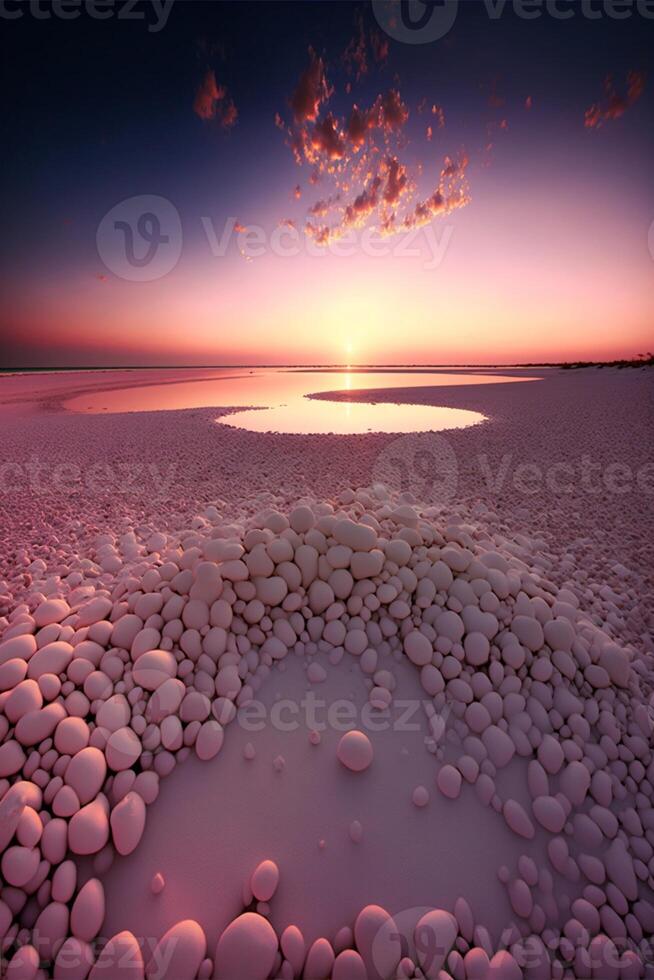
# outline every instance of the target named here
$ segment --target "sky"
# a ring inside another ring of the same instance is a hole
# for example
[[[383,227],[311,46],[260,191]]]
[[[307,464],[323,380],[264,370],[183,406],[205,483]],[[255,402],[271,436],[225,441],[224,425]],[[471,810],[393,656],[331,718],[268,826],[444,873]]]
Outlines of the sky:
[[[654,76],[654,4],[636,0],[529,0],[438,0],[431,10],[419,1],[240,3],[182,0],[24,2],[6,0],[0,6],[4,107],[1,121],[4,177],[0,190],[4,230],[0,242],[0,367],[262,364],[452,364],[527,363],[630,357],[651,349],[654,332]]]

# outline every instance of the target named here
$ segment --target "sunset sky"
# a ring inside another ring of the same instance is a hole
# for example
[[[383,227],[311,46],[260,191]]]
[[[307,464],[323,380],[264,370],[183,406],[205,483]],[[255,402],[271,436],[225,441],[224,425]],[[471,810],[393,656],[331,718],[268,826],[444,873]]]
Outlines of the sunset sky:
[[[30,13],[2,24],[4,77],[0,361],[2,367],[150,364],[505,363],[630,356],[652,348],[654,299],[654,208],[654,78],[652,74],[654,23],[634,11],[621,21],[608,16],[520,19],[508,3],[502,16],[493,20],[482,3],[461,2],[453,27],[432,43],[406,44],[386,34],[367,3],[176,3],[159,31],[149,3],[141,4],[146,20],[119,19],[120,0],[110,18],[38,19]],[[136,222],[144,207],[120,202],[149,197],[144,232],[168,236],[150,265]],[[131,232],[135,264],[124,257]]]

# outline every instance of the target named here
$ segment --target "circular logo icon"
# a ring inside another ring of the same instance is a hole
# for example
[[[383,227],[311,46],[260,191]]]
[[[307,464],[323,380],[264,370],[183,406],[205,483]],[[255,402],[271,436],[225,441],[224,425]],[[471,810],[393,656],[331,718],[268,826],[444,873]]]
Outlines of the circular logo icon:
[[[374,462],[372,474],[372,483],[382,483],[388,490],[401,493],[410,492],[422,503],[436,506],[450,504],[456,495],[458,483],[458,466],[456,454],[447,439],[437,433],[425,432],[404,435],[394,440],[385,447]]]
[[[447,35],[453,26],[457,16],[459,0],[373,0],[372,5],[375,17],[381,28],[393,39],[407,44],[422,44],[435,42]]]
[[[105,266],[118,277],[128,281],[145,282],[160,279],[174,269],[181,255],[183,236],[180,216],[174,205],[168,199],[155,195],[142,195],[127,199],[114,206],[104,217],[98,226],[96,240],[98,253]]]

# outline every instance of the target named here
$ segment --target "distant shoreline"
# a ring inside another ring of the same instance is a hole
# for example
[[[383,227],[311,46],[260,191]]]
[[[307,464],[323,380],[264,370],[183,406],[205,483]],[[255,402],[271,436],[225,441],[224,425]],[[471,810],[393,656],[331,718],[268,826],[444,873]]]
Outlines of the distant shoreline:
[[[654,366],[654,354],[635,358],[600,361],[527,362],[469,363],[449,363],[418,364],[400,363],[379,365],[374,363],[364,364],[237,364],[205,364],[129,365],[33,367],[23,366],[0,368],[0,377],[21,374],[50,374],[74,372],[89,372],[179,370],[224,370],[228,369],[257,370],[342,371],[363,372],[371,370],[392,372],[397,370],[423,372],[446,369],[485,370],[491,369],[558,368],[564,370],[577,370],[585,368],[637,368]]]

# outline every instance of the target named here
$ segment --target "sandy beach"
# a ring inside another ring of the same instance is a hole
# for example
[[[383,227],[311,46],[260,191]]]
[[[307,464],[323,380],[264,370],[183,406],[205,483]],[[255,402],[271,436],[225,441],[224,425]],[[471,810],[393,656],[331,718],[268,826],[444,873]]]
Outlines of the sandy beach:
[[[450,407],[480,413],[484,420],[466,428],[410,434],[302,435],[250,432],[221,424],[238,405],[116,413],[71,411],[103,392],[194,379],[193,372],[147,371],[17,375],[0,380],[3,457],[0,671],[3,743],[0,752],[5,881],[0,904],[6,949],[22,936],[16,964],[53,963],[54,976],[207,977],[437,977],[556,977],[570,968],[599,977],[650,975],[654,838],[651,743],[653,478],[651,456],[652,389],[649,371],[539,369],[537,381],[491,384],[364,390],[365,374],[353,374],[352,390],[320,399]]]

